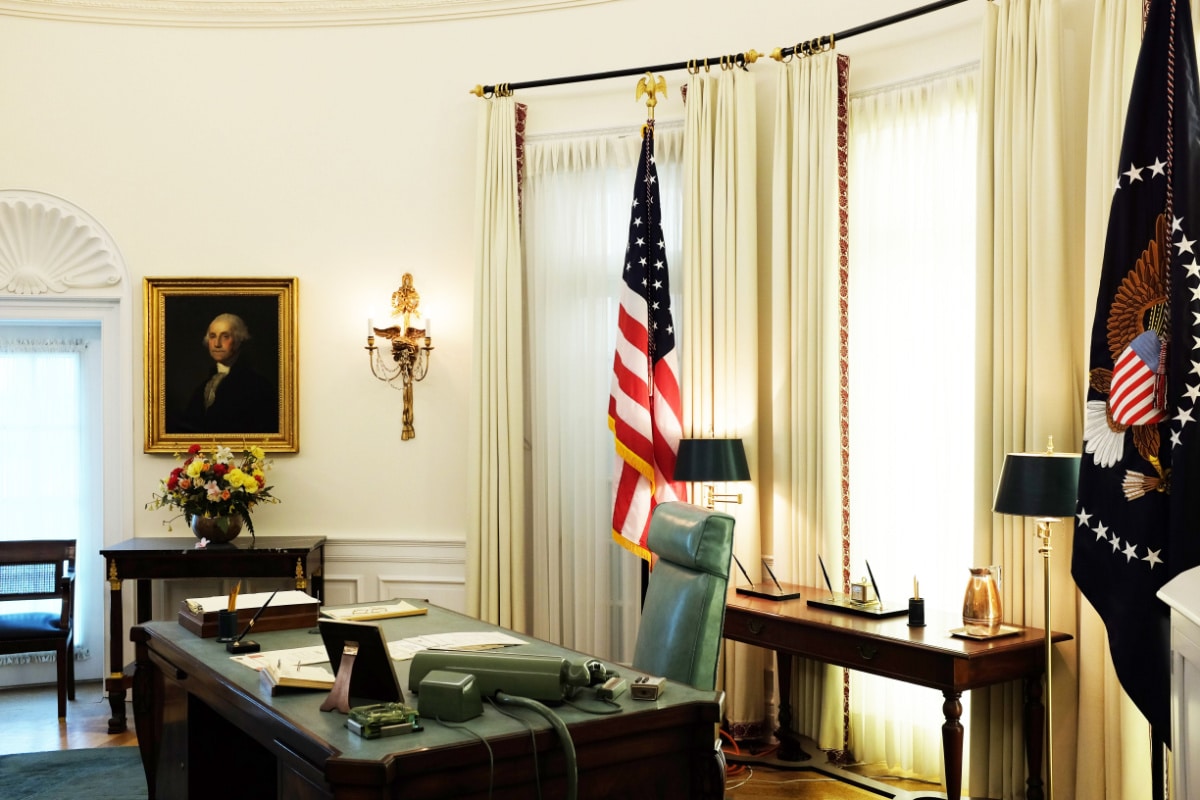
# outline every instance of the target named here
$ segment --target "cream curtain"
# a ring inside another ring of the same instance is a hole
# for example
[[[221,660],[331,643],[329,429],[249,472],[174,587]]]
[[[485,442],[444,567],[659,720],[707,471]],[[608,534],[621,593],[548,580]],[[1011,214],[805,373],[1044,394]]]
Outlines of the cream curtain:
[[[681,362],[684,436],[688,438],[743,438],[754,479],[758,477],[758,328],[756,132],[754,75],[734,70],[722,70],[716,75],[697,73],[688,82],[684,155],[683,288]],[[764,723],[764,650],[727,641],[719,681],[727,696],[726,716],[734,738],[759,738],[771,732]],[[750,484],[716,488],[720,492],[742,492],[743,504],[723,504],[721,510],[735,516],[735,555],[757,581],[762,550],[758,495]]]
[[[475,217],[475,319],[473,376],[469,408],[468,455],[467,612],[489,622],[523,632],[529,632],[530,563],[526,520],[523,428],[525,410],[523,348],[524,312],[520,226],[520,195],[518,129],[524,111],[510,97],[482,101],[477,150],[478,171]]]
[[[1082,307],[1083,269],[1078,240],[1064,236],[1074,221],[1071,210],[1083,207],[1081,192],[1063,180],[1066,158],[1081,159],[1081,149],[1065,140],[1061,70],[1062,32],[1055,0],[1007,0],[987,4],[983,65],[983,98],[980,116],[978,329],[977,333],[976,530],[975,557],[981,563],[1003,564],[1006,572],[1002,596],[1005,620],[1043,628],[1043,571],[1029,520],[992,514],[992,496],[1007,451],[1043,451],[1051,435],[1058,451],[1080,450],[1085,373]],[[973,696],[970,793],[1005,798],[1024,797],[1025,767],[1021,686],[1007,685],[978,692]],[[1076,740],[1075,642],[1058,645],[1054,658],[1054,735],[1055,791],[1058,797],[1074,797]],[[1054,608],[1053,629],[1076,634],[1074,609],[1077,595],[1070,573],[1071,526],[1056,525],[1051,563]],[[1095,768],[1090,757],[1079,768]]]
[[[1088,601],[1080,593],[1077,613],[1078,734],[1075,757],[1080,767],[1075,775],[1076,797],[1100,800],[1140,800],[1152,796],[1149,725],[1121,688],[1114,671],[1105,626]],[[1114,171],[1120,169],[1118,162],[1126,108],[1141,39],[1143,4],[1110,0],[1097,0],[1094,15],[1089,87],[1085,222],[1085,286],[1081,295],[1085,344],[1089,342],[1112,198]]]
[[[617,132],[536,138],[528,140],[523,216],[528,314],[527,361],[532,555],[533,635],[619,663],[631,662],[640,612],[640,560],[614,542],[611,534],[614,439],[606,423],[618,316],[622,264],[627,239],[630,200],[642,141],[636,129]],[[655,143],[664,236],[672,288],[678,292],[682,245],[680,229],[682,127],[656,129]],[[680,322],[678,297],[673,301],[677,327]]]
[[[974,372],[966,367],[974,358],[976,217],[974,170],[977,144],[978,70],[974,68],[851,97],[849,156],[850,230],[849,378],[851,449],[850,475],[851,561],[854,578],[866,575],[864,562],[869,560],[885,600],[904,602],[916,577],[928,609],[959,609],[973,555],[972,551],[974,445],[967,434],[974,426]],[[850,711],[853,758],[869,763],[886,762],[890,769],[938,783],[944,778],[942,693],[852,670]],[[930,446],[931,441],[955,442],[951,447]],[[963,698],[965,720],[969,699]]]
[[[760,421],[759,438],[773,445],[770,470],[758,484],[771,492],[763,518],[780,579],[811,586],[823,583],[816,555],[822,555],[834,581],[842,574],[842,472],[839,341],[839,300],[841,268],[839,154],[839,92],[843,87],[837,54],[825,52],[791,61],[779,70],[774,132],[770,280],[759,306],[769,310],[769,407]],[[799,660],[792,677],[793,728],[827,749],[842,749],[844,744],[842,670]]]

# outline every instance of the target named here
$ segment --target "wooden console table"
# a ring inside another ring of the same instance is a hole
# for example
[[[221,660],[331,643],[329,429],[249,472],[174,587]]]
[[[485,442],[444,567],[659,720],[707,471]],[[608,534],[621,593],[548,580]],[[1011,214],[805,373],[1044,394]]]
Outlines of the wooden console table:
[[[125,631],[123,620],[122,587],[125,580],[136,579],[136,623],[149,621],[152,615],[152,579],[185,578],[294,578],[295,587],[323,600],[324,537],[274,537],[245,535],[224,544],[212,544],[198,550],[195,537],[155,537],[129,539],[99,551],[106,560],[106,576],[110,589],[110,673],[105,682],[112,714],[108,726],[109,734],[126,731],[125,697],[132,680],[123,665],[123,638]]]
[[[221,643],[199,638],[175,622],[154,622],[132,628],[136,654],[133,707],[150,800],[225,797],[292,800],[523,800],[537,796],[563,798],[571,769],[561,734],[531,708],[499,708],[486,701],[481,715],[453,727],[423,716],[420,732],[367,740],[347,731],[345,714],[319,711],[329,692],[319,690],[269,694],[255,671],[231,659]],[[723,694],[668,681],[659,700],[635,700],[625,691],[608,707],[583,688],[570,704],[551,704],[574,744],[579,800],[643,796],[663,800],[720,800],[724,794],[724,769],[715,747],[715,728],[721,717]],[[378,622],[387,641],[444,632],[495,631],[497,627],[415,599],[429,613]],[[303,629],[254,633],[264,652],[321,645],[321,637]],[[583,655],[518,633],[524,644],[504,648],[504,654],[553,655],[577,662]],[[410,660],[393,662],[408,704],[420,706],[409,685]],[[619,672],[631,682],[640,672],[621,667]]]
[[[780,696],[779,759],[797,761],[805,758],[796,733],[791,730],[791,662],[793,655],[941,690],[944,698],[942,731],[947,798],[961,797],[963,732],[960,700],[963,691],[1019,679],[1025,680],[1025,731],[1029,800],[1041,800],[1043,793],[1041,776],[1044,710],[1041,700],[1045,657],[1045,634],[1041,629],[1019,628],[1016,634],[984,641],[953,637],[948,631],[962,626],[961,617],[926,610],[926,628],[909,628],[906,616],[877,619],[808,606],[807,599],[828,597],[826,589],[794,586],[802,595],[795,600],[777,601],[741,595],[729,588],[723,637],[776,650]],[[1066,633],[1052,632],[1052,641],[1059,642],[1073,638]]]

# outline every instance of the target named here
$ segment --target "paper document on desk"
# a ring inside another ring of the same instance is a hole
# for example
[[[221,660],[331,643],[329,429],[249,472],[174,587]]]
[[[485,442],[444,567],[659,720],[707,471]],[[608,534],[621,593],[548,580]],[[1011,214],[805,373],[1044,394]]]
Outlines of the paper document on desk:
[[[286,590],[273,593],[269,592],[238,594],[235,598],[235,610],[261,608],[269,599],[271,608],[294,605],[319,604],[318,599],[302,591],[294,590]],[[194,614],[201,614],[228,609],[229,595],[219,595],[211,597],[184,599],[185,606]]]
[[[396,660],[407,660],[412,658],[415,653],[425,650],[487,650],[516,645],[525,644],[525,640],[499,631],[484,631],[480,632],[455,632],[425,635],[389,642],[388,646],[391,657]]]
[[[419,607],[402,600],[389,601],[343,608],[322,608],[320,612],[322,616],[340,621],[366,621],[427,614],[427,608]]]
[[[232,656],[231,660],[249,667],[260,672],[268,662],[274,663],[280,661],[300,666],[324,663],[328,663],[328,655],[323,644],[308,647],[266,651],[250,654]]]

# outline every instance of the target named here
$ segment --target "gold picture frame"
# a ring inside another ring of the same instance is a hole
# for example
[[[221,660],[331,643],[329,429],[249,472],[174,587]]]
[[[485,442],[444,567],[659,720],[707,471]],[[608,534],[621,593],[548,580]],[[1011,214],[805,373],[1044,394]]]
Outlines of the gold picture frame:
[[[182,452],[192,444],[227,445],[236,449],[256,444],[266,451],[298,453],[297,278],[171,278],[149,277],[144,279],[145,452]],[[207,344],[221,338],[221,331],[231,344]],[[220,360],[222,376],[211,381]]]

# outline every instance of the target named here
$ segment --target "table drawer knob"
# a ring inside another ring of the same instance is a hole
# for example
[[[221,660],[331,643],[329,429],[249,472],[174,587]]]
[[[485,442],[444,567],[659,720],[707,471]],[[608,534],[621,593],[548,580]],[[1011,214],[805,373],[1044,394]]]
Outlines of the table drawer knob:
[[[765,626],[761,621],[755,620],[748,621],[748,627],[751,633],[757,635],[761,634]]]
[[[863,660],[870,661],[878,654],[878,649],[870,645],[860,644],[856,646],[859,653]]]

